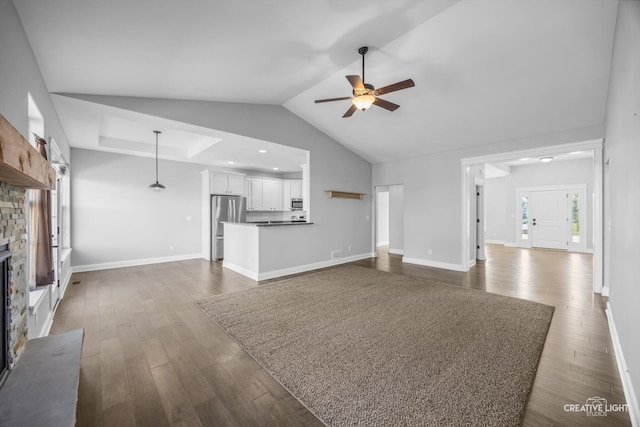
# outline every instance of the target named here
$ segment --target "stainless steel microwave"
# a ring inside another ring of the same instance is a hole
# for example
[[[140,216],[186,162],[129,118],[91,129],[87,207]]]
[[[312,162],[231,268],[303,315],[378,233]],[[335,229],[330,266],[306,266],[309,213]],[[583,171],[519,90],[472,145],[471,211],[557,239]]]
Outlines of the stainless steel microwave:
[[[303,199],[301,198],[293,198],[291,199],[291,203],[290,210],[293,211],[299,211],[303,210]]]

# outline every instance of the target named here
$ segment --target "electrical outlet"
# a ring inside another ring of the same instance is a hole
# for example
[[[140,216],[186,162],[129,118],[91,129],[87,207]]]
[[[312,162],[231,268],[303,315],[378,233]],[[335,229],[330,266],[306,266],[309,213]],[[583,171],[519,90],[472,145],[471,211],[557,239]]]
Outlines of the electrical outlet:
[[[348,246],[348,251],[351,251],[352,249],[351,245]]]
[[[335,251],[331,251],[331,257],[332,261],[334,259],[342,258],[342,250],[333,250]]]
[[[173,251],[174,250],[174,246],[172,245],[169,246],[169,251]]]

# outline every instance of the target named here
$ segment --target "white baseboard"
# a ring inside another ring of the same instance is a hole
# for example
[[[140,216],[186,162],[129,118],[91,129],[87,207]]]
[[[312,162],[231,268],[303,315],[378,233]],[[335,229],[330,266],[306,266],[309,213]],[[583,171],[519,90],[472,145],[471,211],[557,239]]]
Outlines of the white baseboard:
[[[379,241],[381,242],[377,242],[377,243],[376,247],[385,246],[389,245],[389,241]]]
[[[222,265],[223,267],[245,276],[253,280],[258,281],[259,279],[259,273],[244,268],[231,263],[223,259]]]
[[[485,242],[487,244],[492,244],[505,245],[505,241],[503,240],[494,240],[486,239]]]
[[[366,253],[363,254],[346,257],[309,264],[282,269],[264,272],[255,272],[223,261],[223,267],[227,268],[252,279],[258,281],[271,279],[314,270],[338,265],[369,258],[375,257],[375,253]]]
[[[403,262],[406,263],[415,264],[430,267],[440,268],[445,269],[457,271],[464,271],[461,265],[457,264],[440,262],[436,261],[420,259],[417,258],[403,257]]]
[[[404,254],[404,250],[402,249],[395,249],[389,248],[387,253],[399,255],[403,255]]]
[[[608,286],[605,286],[601,288],[601,295],[605,297],[609,297],[609,294],[610,290]]]
[[[630,419],[633,427],[637,427],[640,426],[640,409],[638,405],[638,401],[636,395],[627,367],[620,343],[610,304],[607,303],[606,313],[608,321],[610,333],[612,340],[617,363],[625,397],[628,407]]]
[[[191,254],[152,258],[131,260],[111,262],[76,266],[72,266],[73,273],[101,270],[126,267],[137,266],[161,263],[203,258],[201,253],[196,254]]]
[[[520,247],[525,248],[521,246],[520,246],[516,243],[505,242],[504,245],[506,247],[513,247],[518,248]]]

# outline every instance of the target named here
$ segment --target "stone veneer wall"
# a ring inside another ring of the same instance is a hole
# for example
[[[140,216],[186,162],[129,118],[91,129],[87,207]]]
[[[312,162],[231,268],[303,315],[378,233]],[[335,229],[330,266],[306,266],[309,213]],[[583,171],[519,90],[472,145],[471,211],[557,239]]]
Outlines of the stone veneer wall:
[[[26,250],[26,216],[25,212],[26,202],[26,190],[0,181],[0,245],[8,244],[11,252],[11,260],[9,268],[9,294],[8,325],[10,330],[9,339],[9,364],[12,368],[20,356],[27,341],[27,315],[28,303],[27,299]]]

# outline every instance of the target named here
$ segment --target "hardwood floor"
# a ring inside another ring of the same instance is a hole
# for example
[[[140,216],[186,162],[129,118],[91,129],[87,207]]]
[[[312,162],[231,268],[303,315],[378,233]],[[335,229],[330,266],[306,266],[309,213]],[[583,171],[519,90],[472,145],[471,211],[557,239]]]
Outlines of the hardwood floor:
[[[212,295],[250,288],[259,284],[204,259],[74,274],[54,320],[51,333],[59,333],[79,328],[85,329],[77,419],[77,426],[322,426],[320,422],[274,380],[230,338],[194,305],[192,301]],[[424,277],[464,287],[541,302],[556,307],[523,424],[527,426],[555,425],[572,426],[630,426],[628,414],[609,412],[606,417],[588,417],[582,412],[564,412],[564,404],[584,404],[587,399],[596,396],[606,398],[609,403],[625,403],[604,311],[607,299],[591,293],[591,255],[510,248],[487,244],[487,261],[479,263],[468,274],[401,263],[401,257],[380,250],[378,258],[359,261],[354,264],[382,270]]]

